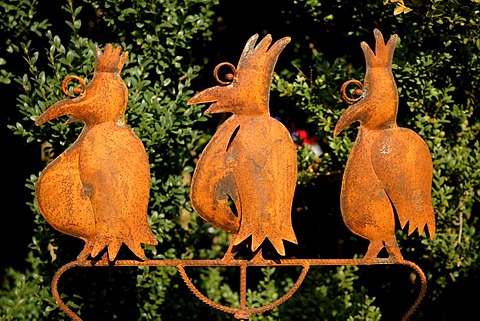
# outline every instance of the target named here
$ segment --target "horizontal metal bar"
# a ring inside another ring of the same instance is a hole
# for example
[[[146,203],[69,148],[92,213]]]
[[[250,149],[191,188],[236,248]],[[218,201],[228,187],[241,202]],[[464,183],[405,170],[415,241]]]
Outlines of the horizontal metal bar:
[[[113,261],[101,260],[97,261],[93,260],[75,261],[75,265],[81,267],[106,266],[193,266],[255,266],[259,267],[282,266],[315,266],[362,265],[374,265],[397,264],[405,264],[406,261],[399,261],[392,258],[377,258],[373,260],[355,259],[290,259],[270,260],[266,259],[256,260],[222,260],[200,259],[194,259],[182,260],[178,259],[170,260],[146,260],[142,261],[138,260],[117,260]]]

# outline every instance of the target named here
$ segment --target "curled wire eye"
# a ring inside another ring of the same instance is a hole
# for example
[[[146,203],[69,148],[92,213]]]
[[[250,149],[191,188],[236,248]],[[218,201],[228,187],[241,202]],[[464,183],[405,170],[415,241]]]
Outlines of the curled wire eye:
[[[233,65],[233,64],[226,62],[224,62],[217,65],[214,70],[214,77],[219,84],[222,85],[229,85],[233,80],[236,72],[236,68]],[[221,80],[218,75],[218,73],[219,69],[223,66],[228,66],[231,70],[234,73],[228,73],[223,77],[225,77],[225,81]]]
[[[348,80],[342,85],[340,90],[342,98],[347,102],[353,103],[359,101],[363,96],[363,85],[360,81],[356,80]],[[351,84],[355,84],[358,88],[355,89],[352,93],[353,98],[349,97],[346,91],[347,87]]]
[[[61,88],[64,94],[68,96],[73,98],[78,96],[84,92],[85,91],[86,83],[83,79],[77,76],[71,75],[69,76],[68,76],[62,81]],[[80,84],[80,87],[74,87],[70,93],[68,85],[73,80],[77,80]]]

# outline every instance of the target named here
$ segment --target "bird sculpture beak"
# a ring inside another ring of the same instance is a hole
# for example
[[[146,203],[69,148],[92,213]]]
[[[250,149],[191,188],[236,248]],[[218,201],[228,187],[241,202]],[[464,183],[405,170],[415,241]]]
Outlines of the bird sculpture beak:
[[[357,121],[362,122],[367,118],[366,103],[363,99],[346,109],[337,122],[333,134],[335,138],[339,134],[346,128],[353,123]]]
[[[191,98],[187,103],[187,105],[208,103],[212,103],[209,108],[205,111],[205,114],[223,113],[232,112],[232,106],[236,104],[231,100],[231,88],[232,84],[231,84],[227,86],[217,86],[206,89],[198,93]]]
[[[58,102],[53,105],[46,110],[39,116],[35,122],[35,126],[39,126],[53,119],[66,115],[73,115],[71,122],[76,120],[74,116],[79,114],[79,111],[83,109],[83,101],[84,101],[83,97],[78,97],[73,99],[65,99]]]

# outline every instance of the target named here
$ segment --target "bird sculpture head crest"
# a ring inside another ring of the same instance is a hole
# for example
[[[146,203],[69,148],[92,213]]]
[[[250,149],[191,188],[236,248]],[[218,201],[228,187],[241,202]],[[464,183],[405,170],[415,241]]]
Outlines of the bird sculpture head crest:
[[[364,41],[360,44],[365,56],[367,68],[381,67],[390,68],[392,64],[393,56],[396,46],[398,38],[398,35],[395,34],[391,36],[387,43],[385,43],[384,38],[381,32],[377,29],[374,30],[375,42],[375,51],[374,53],[368,44]]]
[[[207,114],[229,112],[236,114],[246,114],[250,115],[259,114],[269,114],[269,96],[273,73],[278,57],[281,52],[290,41],[291,37],[285,37],[278,40],[272,45],[272,38],[270,34],[266,35],[257,45],[259,35],[255,34],[247,41],[236,68],[231,63],[222,63],[217,66],[214,71],[214,77],[220,85],[209,88],[198,93],[189,100],[188,104],[213,103],[205,112]],[[233,73],[227,74],[224,81],[218,77],[219,68],[223,66],[228,66]]]
[[[267,90],[267,95],[269,91],[274,68],[280,53],[290,41],[290,37],[285,37],[277,41],[270,47],[272,40],[271,34],[266,35],[257,45],[255,45],[258,39],[258,34],[254,34],[247,42],[241,55],[237,68],[238,77],[245,77],[246,72],[249,74],[254,73],[259,82],[262,82],[263,88]]]
[[[358,121],[363,126],[372,129],[384,129],[396,126],[396,120],[398,109],[398,93],[392,70],[392,64],[393,56],[398,38],[396,34],[392,35],[386,44],[383,35],[378,29],[374,29],[375,43],[375,53],[364,40],[360,44],[365,57],[366,67],[365,77],[363,83],[357,80],[347,80],[340,89],[343,100],[354,104],[346,110],[338,121],[334,130],[334,136],[336,136],[351,124]],[[359,87],[353,91],[352,97],[347,96],[347,87],[352,84]]]
[[[114,50],[111,44],[108,44],[103,52],[98,48],[96,49],[95,54],[95,61],[96,59],[95,68],[95,72],[103,72],[120,74],[121,71],[128,57],[128,52],[124,51],[121,55],[122,46],[118,46]]]
[[[68,122],[80,121],[91,125],[108,121],[124,123],[124,115],[128,99],[128,91],[123,79],[119,76],[128,56],[127,50],[121,53],[122,47],[118,45],[115,49],[111,44],[107,44],[103,52],[98,47],[95,52],[95,68],[92,80],[87,84],[83,78],[74,75],[70,75],[65,78],[61,85],[61,89],[69,98],[61,100],[52,105],[48,110],[38,117],[36,124],[40,125],[55,118],[68,114],[70,118]],[[72,80],[77,82],[81,85],[70,90]]]

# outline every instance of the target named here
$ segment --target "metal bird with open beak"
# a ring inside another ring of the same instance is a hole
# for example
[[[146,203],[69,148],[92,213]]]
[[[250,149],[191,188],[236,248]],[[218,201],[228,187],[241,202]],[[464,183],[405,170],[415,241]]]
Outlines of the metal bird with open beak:
[[[428,147],[419,135],[410,129],[399,127],[396,122],[398,107],[398,96],[396,84],[391,70],[392,60],[398,37],[394,34],[385,45],[381,31],[375,29],[375,52],[364,42],[360,43],[366,62],[366,72],[363,84],[358,81],[347,81],[342,87],[342,95],[348,102],[355,102],[340,117],[334,130],[335,137],[352,123],[359,122],[360,124],[355,142],[345,167],[341,190],[341,212],[346,226],[354,233],[370,241],[365,259],[372,261],[385,246],[389,256],[397,260],[403,260],[395,235],[396,215],[402,229],[408,224],[408,235],[417,230],[420,236],[425,229],[431,239],[435,233],[435,220],[431,196],[433,165]],[[350,98],[346,93],[346,87],[352,83],[358,86],[360,90],[358,97]]]
[[[212,103],[205,113],[231,113],[230,117],[221,125],[201,154],[194,173],[191,186],[191,203],[195,211],[207,222],[234,235],[231,245],[224,257],[232,258],[235,252],[233,248],[251,237],[251,251],[254,252],[261,248],[262,243],[268,239],[280,256],[285,254],[284,240],[296,244],[297,240],[291,222],[291,211],[297,176],[296,148],[286,127],[270,115],[269,108],[270,89],[274,67],[280,53],[290,41],[289,37],[282,38],[270,46],[272,39],[268,34],[257,44],[258,35],[254,35],[247,42],[236,68],[230,63],[222,63],[215,68],[214,75],[219,85],[200,92],[190,99],[189,104]],[[234,74],[227,74],[225,81],[218,78],[218,70],[223,66],[228,66]]]

